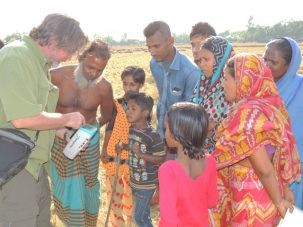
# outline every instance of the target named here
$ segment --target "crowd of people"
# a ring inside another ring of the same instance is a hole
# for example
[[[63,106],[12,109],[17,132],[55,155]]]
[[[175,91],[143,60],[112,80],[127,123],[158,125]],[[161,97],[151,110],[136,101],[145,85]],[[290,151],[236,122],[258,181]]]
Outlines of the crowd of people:
[[[19,39],[9,43],[0,42],[0,128],[17,128],[32,138],[39,131],[37,145],[30,155],[26,167],[0,189],[0,227],[50,227],[50,206],[53,201],[55,213],[66,226],[97,227],[100,204],[100,183],[98,177],[100,160],[105,171],[108,210],[104,226],[153,226],[150,211],[152,197],[159,191],[160,227],[182,226],[277,226],[288,210],[292,211],[296,207],[303,210],[303,119],[300,115],[303,111],[303,77],[298,73],[302,58],[300,47],[296,41],[288,37],[274,39],[267,43],[262,58],[254,53],[236,53],[231,43],[226,39],[217,35],[215,29],[205,21],[193,25],[189,36],[192,49],[193,61],[177,49],[169,25],[163,21],[152,21],[143,30],[147,47],[151,56],[150,68],[159,96],[157,101],[139,90],[144,86],[146,74],[141,66],[128,65],[120,74],[124,95],[116,99],[111,84],[103,73],[111,56],[110,45],[99,39],[89,40],[81,29],[79,22],[68,16],[60,14],[50,14],[45,17],[41,24]],[[67,158],[63,151],[77,130],[86,123],[98,130],[74,159]],[[78,64],[59,65],[77,53]],[[156,103],[156,128],[151,123],[154,103]],[[100,130],[104,126],[104,139],[100,138]]]

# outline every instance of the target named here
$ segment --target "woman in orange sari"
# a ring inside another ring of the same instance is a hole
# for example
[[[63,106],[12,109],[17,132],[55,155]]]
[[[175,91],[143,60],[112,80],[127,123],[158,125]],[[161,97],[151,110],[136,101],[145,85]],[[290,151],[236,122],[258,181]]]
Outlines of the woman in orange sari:
[[[265,65],[260,58],[255,55],[245,54],[238,54],[228,61],[225,67],[223,85],[226,98],[230,101],[235,101],[235,105],[228,114],[226,118],[219,127],[216,135],[217,139],[216,147],[213,153],[217,163],[217,169],[226,174],[219,174],[220,177],[227,176],[222,181],[226,184],[217,186],[223,194],[220,199],[228,201],[230,206],[221,211],[224,217],[217,221],[217,225],[224,226],[275,226],[278,222],[280,217],[284,217],[287,209],[293,209],[294,197],[288,185],[299,178],[301,171],[298,153],[295,146],[295,141],[290,126],[290,121],[285,107],[279,95],[270,71]],[[226,217],[226,213],[231,214]]]

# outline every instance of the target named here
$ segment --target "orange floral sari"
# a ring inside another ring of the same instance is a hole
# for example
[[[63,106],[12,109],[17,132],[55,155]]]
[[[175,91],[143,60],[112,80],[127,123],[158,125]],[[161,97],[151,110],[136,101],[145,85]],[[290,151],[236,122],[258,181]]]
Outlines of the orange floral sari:
[[[242,54],[234,56],[235,70],[235,78],[237,86],[237,102],[230,112],[227,118],[222,122],[217,131],[217,142],[215,151],[212,155],[215,157],[219,171],[219,175],[218,185],[221,195],[219,204],[217,208],[213,210],[215,220],[218,226],[271,226],[276,224],[280,218],[277,209],[272,202],[268,194],[253,169],[239,164],[238,162],[246,158],[258,150],[263,149],[268,145],[274,146],[275,150],[272,163],[275,170],[282,195],[283,195],[283,185],[288,185],[299,178],[301,171],[299,156],[295,145],[295,141],[291,130],[289,117],[283,102],[279,95],[270,71],[265,65],[261,59],[254,55]]]

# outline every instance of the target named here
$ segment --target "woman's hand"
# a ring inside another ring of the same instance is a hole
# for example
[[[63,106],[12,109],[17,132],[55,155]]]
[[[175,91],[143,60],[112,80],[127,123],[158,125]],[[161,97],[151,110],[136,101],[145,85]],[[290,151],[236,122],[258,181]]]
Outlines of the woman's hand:
[[[284,198],[288,201],[293,204],[295,203],[295,199],[294,195],[292,191],[288,186],[284,186]]]
[[[282,218],[284,218],[285,214],[289,208],[291,213],[293,210],[293,206],[292,202],[288,201],[289,192],[288,194],[287,192],[287,200],[285,196],[280,193],[279,187],[279,183],[277,180],[275,170],[271,162],[270,158],[267,154],[265,147],[264,146],[259,149],[259,150],[248,157],[249,160],[256,174],[262,183],[265,189],[270,197],[277,208]]]
[[[294,210],[292,203],[287,200],[283,198],[277,205],[276,203],[276,206],[279,212],[281,217],[284,218],[287,211],[289,209],[292,214],[293,208]]]

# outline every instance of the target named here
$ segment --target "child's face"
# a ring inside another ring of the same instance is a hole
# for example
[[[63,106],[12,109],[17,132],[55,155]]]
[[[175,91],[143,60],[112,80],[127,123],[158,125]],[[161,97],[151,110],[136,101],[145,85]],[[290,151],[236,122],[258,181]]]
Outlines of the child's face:
[[[139,93],[139,91],[141,88],[143,84],[142,84],[135,82],[132,75],[128,75],[124,77],[122,81],[123,85],[123,89],[125,93],[125,94],[130,91],[132,92]]]
[[[148,111],[147,110],[143,110],[134,100],[129,100],[127,103],[127,108],[126,113],[128,121],[133,124],[138,123],[145,123],[147,118]]]

